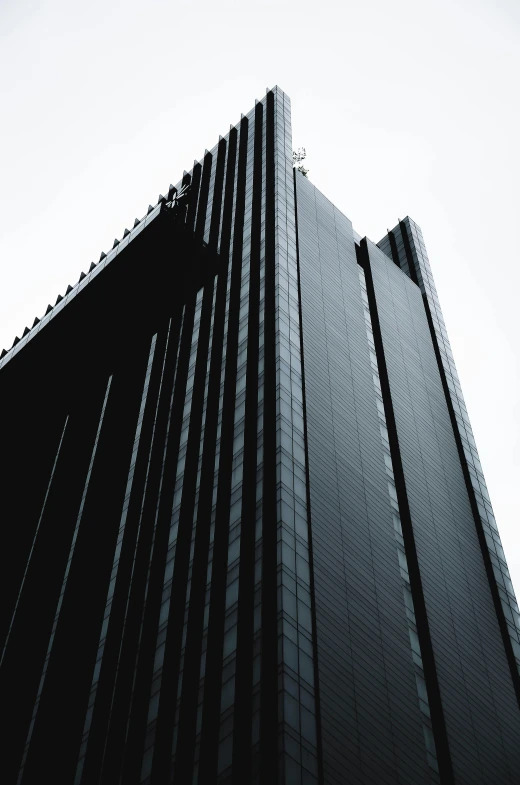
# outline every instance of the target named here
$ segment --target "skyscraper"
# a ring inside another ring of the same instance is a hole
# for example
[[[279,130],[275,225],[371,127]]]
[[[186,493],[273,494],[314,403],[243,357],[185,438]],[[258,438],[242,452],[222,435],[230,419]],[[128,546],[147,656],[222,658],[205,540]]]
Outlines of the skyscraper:
[[[5,353],[0,363],[4,489],[1,703],[9,732],[3,766],[6,782],[123,783],[331,785],[380,783],[490,785],[520,782],[520,618],[470,427],[420,229],[407,217],[376,245],[353,231],[351,222],[293,167],[289,98],[275,87],[131,228]]]

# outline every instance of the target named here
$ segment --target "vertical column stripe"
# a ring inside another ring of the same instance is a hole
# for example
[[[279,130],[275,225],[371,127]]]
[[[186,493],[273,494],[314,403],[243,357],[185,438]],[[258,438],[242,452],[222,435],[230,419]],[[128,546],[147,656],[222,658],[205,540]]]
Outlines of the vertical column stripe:
[[[126,785],[130,782],[138,782],[138,770],[141,763],[146,723],[146,705],[149,691],[148,680],[155,649],[154,635],[158,626],[163,582],[165,555],[168,545],[169,523],[165,525],[161,518],[162,506],[165,496],[171,507],[174,483],[170,478],[171,470],[170,435],[179,368],[181,346],[184,333],[185,309],[184,305],[176,324],[175,334],[169,342],[166,357],[167,369],[171,375],[171,385],[164,383],[164,398],[160,406],[166,418],[162,449],[155,472],[159,474],[156,498],[151,498],[148,513],[153,519],[149,558],[143,592],[139,626],[130,691],[129,706],[124,734],[123,759],[119,781],[121,785]]]
[[[171,680],[172,674],[169,668],[163,668],[167,631],[165,624],[170,612],[172,591],[172,574],[175,568],[178,526],[178,520],[172,517],[172,506],[177,509],[179,497],[183,495],[183,460],[179,458],[179,443],[185,438],[183,424],[185,418],[184,411],[186,397],[188,393],[188,372],[197,349],[198,323],[195,319],[197,297],[190,293],[185,312],[179,357],[179,368],[176,379],[170,436],[167,456],[173,463],[169,470],[174,469],[173,477],[169,477],[167,493],[161,500],[161,504],[159,525],[167,526],[169,534],[165,557],[161,558],[163,571],[161,598],[161,610],[155,648],[155,656],[152,675],[154,682],[148,710],[146,749],[141,772],[141,780],[146,779],[150,774],[153,765],[158,766],[155,753],[156,736],[160,738],[159,751],[163,755],[167,742],[167,717],[160,723],[158,715],[161,707],[167,715],[172,711],[172,705],[164,698],[170,691],[162,689],[164,677]]]
[[[260,283],[260,241],[262,186],[262,146],[263,104],[257,103],[255,110],[252,208],[251,223],[251,242],[249,272],[249,302],[247,340],[247,359],[244,440],[244,465],[242,498],[239,581],[238,589],[237,655],[235,690],[235,725],[233,743],[233,783],[242,783],[251,780],[253,641],[253,604],[255,545],[258,389],[259,305]]]
[[[275,99],[271,90],[266,96],[266,196],[265,219],[265,326],[264,349],[264,392],[263,501],[262,538],[263,547],[262,568],[262,619],[261,740],[261,771],[262,781],[276,783],[278,775],[278,738],[277,651],[277,631],[273,621],[277,615],[277,579],[276,474],[276,367],[275,344],[276,339],[275,252]]]
[[[394,233],[395,232],[391,231],[388,234],[390,243],[392,258],[395,264],[400,267],[399,256]]]
[[[195,235],[201,239],[203,238],[207,210],[212,163],[213,158],[211,154],[207,153],[204,159],[204,163],[201,181],[199,202],[198,204],[195,231]]]
[[[126,692],[128,688],[128,680],[125,686],[123,678],[128,678],[128,664],[125,668],[124,658],[128,661],[128,649],[132,647],[128,639],[132,634],[138,616],[135,612],[135,593],[139,591],[137,584],[143,580],[139,574],[143,569],[138,563],[140,549],[145,552],[141,555],[141,563],[146,557],[147,549],[141,540],[146,539],[145,510],[150,477],[150,473],[156,440],[166,365],[169,352],[172,319],[170,319],[167,328],[163,359],[160,375],[144,480],[142,489],[137,531],[123,616],[122,625],[115,668],[115,675],[110,694],[107,724],[101,760],[101,778],[113,782],[113,771],[120,769],[113,761],[114,757],[120,763],[122,754],[116,742],[122,740],[122,718],[128,714],[121,706],[117,707],[118,692]]]
[[[216,778],[220,702],[221,654],[223,623],[223,613],[220,601],[223,583],[225,591],[225,555],[227,551],[227,522],[223,514],[224,504],[218,497],[214,534],[210,597],[210,612],[208,623],[207,648],[213,653],[206,663],[202,717],[200,757],[200,782],[209,782]],[[232,129],[229,138],[225,192],[220,245],[220,252],[222,268],[218,278],[215,310],[215,330],[223,336],[225,331],[226,303],[228,271],[232,266],[230,256],[238,134],[236,129]],[[223,406],[234,393],[234,377],[231,381],[230,359],[233,349],[233,332],[229,318],[224,371],[224,383]],[[220,432],[219,465],[224,467],[222,459],[230,435],[224,407]],[[222,360],[217,364],[216,352],[213,357],[220,387],[220,380]],[[229,308],[236,295],[236,286],[231,285]],[[243,150],[239,158],[239,167],[245,167]],[[220,471],[218,477],[218,488],[221,488]]]
[[[175,717],[175,710],[186,602],[189,595],[188,579],[193,522],[193,512],[198,458],[201,444],[202,408],[212,307],[212,288],[208,287],[203,293],[199,292],[195,301],[201,302],[198,330],[194,324],[192,352],[195,363],[191,400],[188,404],[188,388],[186,394],[184,411],[189,407],[189,418],[180,511],[179,516],[171,594],[175,602],[169,605],[168,621],[164,649],[164,662],[168,664],[163,668],[152,769],[152,780],[161,781],[165,770],[169,770]],[[197,225],[197,231],[201,236],[204,230],[205,215],[212,162],[212,156],[208,153],[204,159]]]
[[[414,263],[411,251],[409,239],[407,234],[405,225],[401,222],[399,222],[399,226],[404,246],[410,276],[413,281],[419,286],[419,282],[416,267]],[[395,243],[395,236],[394,238],[394,245]],[[392,252],[393,254],[393,247]]]
[[[207,400],[204,440],[204,448],[201,458],[200,481],[190,598],[189,614],[184,661],[183,684],[178,729],[175,775],[178,781],[188,780],[192,770],[194,760],[200,665],[206,591],[206,575],[209,548],[213,481],[218,412],[223,329],[227,275],[227,260],[223,260],[216,283],[213,323],[213,339],[210,360],[208,365]],[[219,143],[208,247],[213,251],[217,244],[220,219],[226,150],[226,142],[222,139]],[[213,288],[206,284],[209,293]]]
[[[186,223],[188,229],[194,232],[198,198],[199,196],[199,190],[202,168],[200,164],[196,163],[193,168],[193,174],[190,182],[191,186],[189,194],[189,198],[187,210]]]
[[[216,777],[218,749],[218,734],[221,694],[226,584],[226,555],[228,550],[231,473],[233,446],[234,403],[236,386],[236,373],[242,256],[248,135],[248,119],[243,117],[240,127],[232,251],[228,325],[220,449],[215,521],[215,532],[210,600],[211,611],[209,621],[207,649],[213,653],[207,664],[205,681],[210,689],[205,692],[201,750],[204,771],[209,781]],[[225,204],[221,246],[222,256],[228,242],[227,225],[231,226],[233,213],[227,218]],[[228,160],[233,160],[231,146],[234,137],[230,137],[230,149]]]

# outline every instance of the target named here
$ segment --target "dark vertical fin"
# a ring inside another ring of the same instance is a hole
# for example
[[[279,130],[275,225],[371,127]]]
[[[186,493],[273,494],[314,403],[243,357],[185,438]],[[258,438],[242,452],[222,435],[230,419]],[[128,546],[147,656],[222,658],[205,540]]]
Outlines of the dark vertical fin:
[[[196,163],[193,168],[193,175],[191,179],[191,187],[189,192],[189,196],[187,208],[186,225],[189,230],[194,231],[195,227],[195,222],[201,177],[202,168],[200,163]]]
[[[195,230],[195,234],[199,239],[203,239],[206,217],[207,207],[209,195],[209,185],[211,176],[212,162],[212,155],[208,153],[205,155],[200,188],[200,194],[197,212]]]
[[[170,770],[172,742],[175,718],[186,600],[188,587],[189,569],[196,481],[201,432],[202,410],[206,372],[212,300],[212,287],[206,287],[204,292],[196,356],[195,369],[181,505],[177,539],[175,562],[171,593],[175,600],[171,603],[166,637],[163,674],[162,679],[151,776],[152,783],[162,783],[166,772]],[[212,161],[212,156],[208,153],[204,160],[204,168],[200,184],[199,210],[195,233],[198,238],[203,234]],[[187,311],[191,313],[189,334],[191,343],[193,328],[193,317],[198,286],[194,285],[188,295]],[[200,165],[194,169],[194,183],[200,176]],[[199,281],[200,269],[195,275],[193,283]],[[195,185],[192,185],[192,195],[194,199]],[[194,200],[190,205],[192,217]],[[191,346],[188,346],[187,363]]]
[[[392,255],[392,259],[397,266],[400,267],[400,264],[398,251],[394,232],[391,229],[388,233],[388,236]]]
[[[265,219],[265,313],[264,336],[264,417],[263,458],[262,583],[262,636],[260,737],[261,741],[260,772],[260,781],[276,784],[278,779],[278,732],[277,621],[277,532],[276,477],[276,351],[275,235],[275,104],[273,92],[268,92],[266,98],[266,196]]]
[[[259,102],[255,108],[255,116],[251,234],[247,355],[244,443],[244,459],[241,524],[236,666],[235,687],[235,719],[233,743],[233,785],[240,785],[251,780],[252,772],[251,748],[252,744],[254,596],[257,447],[259,323],[261,206],[262,192],[262,143],[263,105]]]
[[[403,241],[405,252],[406,257],[408,264],[411,279],[418,285],[419,285],[416,268],[414,262],[413,258],[410,244],[407,231],[405,223],[399,220],[399,225]],[[392,254],[393,252],[393,246],[392,248]]]
[[[198,704],[199,680],[206,594],[206,578],[209,545],[218,414],[223,329],[224,324],[227,272],[227,263],[220,268],[216,283],[217,291],[216,297],[205,425],[204,447],[202,460],[193,564],[191,579],[191,589],[183,673],[183,682],[176,749],[174,781],[181,783],[189,781],[194,766]],[[218,149],[210,229],[209,248],[214,252],[217,246],[223,190],[226,141],[221,139]],[[208,285],[204,295],[212,303],[213,287]]]
[[[130,710],[125,734],[124,759],[119,781],[123,785],[137,785],[140,781],[140,775],[144,752],[150,735],[155,736],[155,728],[146,730],[149,703],[152,685],[151,678],[155,656],[163,587],[174,492],[174,483],[170,479],[176,470],[194,320],[195,284],[199,274],[199,266],[193,258],[184,269],[184,284],[172,292],[173,312],[169,379],[163,388],[166,402],[164,445],[158,456],[158,500],[150,499],[154,521],[148,574],[145,582],[140,631],[134,668]],[[196,186],[191,189],[189,198],[196,200],[200,178],[200,164]],[[193,179],[186,172],[181,183],[188,186]]]
[[[178,392],[176,371],[181,362],[182,326],[182,290],[180,286],[172,300],[172,322],[165,363],[165,371],[158,410],[155,441],[151,458],[150,483],[144,503],[143,518],[148,521],[146,542],[144,542],[134,592],[136,605],[135,614],[130,617],[133,625],[128,631],[124,665],[121,670],[116,697],[116,709],[125,719],[120,734],[113,748],[115,772],[120,768],[119,780],[112,776],[109,757],[103,770],[104,784],[111,785],[118,780],[123,785],[137,785],[140,780],[140,769],[144,749],[151,673],[152,673],[164,575],[165,555],[167,551],[173,492],[173,482],[162,482],[174,472],[177,456],[175,445],[177,417],[180,397],[184,402],[184,391]],[[184,176],[183,185],[189,182],[189,175]],[[115,760],[122,761],[116,766]]]
[[[239,247],[233,250],[225,374],[222,422],[220,438],[220,453],[218,490],[211,580],[210,607],[207,648],[212,653],[206,662],[199,762],[199,783],[216,781],[220,709],[222,654],[228,537],[230,472],[226,457],[232,447],[233,412],[229,413],[230,406],[235,394],[237,323],[240,290],[241,250],[241,237]],[[238,135],[236,128],[232,128],[229,135],[229,143],[220,249],[221,265],[218,281],[215,309],[214,341],[222,341],[225,319],[228,268],[230,263],[231,234]],[[237,211],[239,217],[241,212],[243,221],[247,140],[247,121],[242,124],[237,179]],[[215,370],[220,388],[220,369],[215,356]],[[210,246],[217,242],[217,237],[210,231]],[[208,482],[212,485],[213,475]]]
[[[136,648],[142,612],[142,597],[150,551],[153,514],[149,509],[149,496],[157,486],[156,478],[158,473],[157,457],[163,420],[161,410],[165,411],[167,405],[163,393],[167,381],[169,350],[172,339],[172,327],[170,322],[165,322],[159,332],[155,351],[156,359],[150,381],[148,395],[150,403],[144,415],[139,446],[140,459],[135,471],[142,476],[133,482],[136,487],[135,497],[131,502],[137,516],[138,535],[133,552],[133,562],[129,579],[129,587],[125,595],[126,606],[123,618],[123,626],[118,643],[118,659],[110,691],[110,705],[108,711],[108,727],[101,743],[103,755],[99,769],[100,773],[99,782],[108,785],[112,785],[118,781],[121,769],[124,737],[131,703],[132,679],[135,662]]]
[[[241,279],[248,133],[248,120],[244,117],[240,124],[240,130],[231,277],[225,375],[216,512],[212,578],[211,582],[209,627],[207,648],[213,654],[207,661],[205,683],[209,689],[205,691],[202,730],[200,783],[216,781],[223,651],[226,583],[232,455],[233,443],[234,405],[236,385],[236,371]],[[231,213],[226,217],[226,203],[220,255],[224,256],[224,248],[227,241],[228,221],[230,227],[232,203],[229,207]],[[228,170],[233,159],[231,145],[237,142],[230,132],[230,146]]]

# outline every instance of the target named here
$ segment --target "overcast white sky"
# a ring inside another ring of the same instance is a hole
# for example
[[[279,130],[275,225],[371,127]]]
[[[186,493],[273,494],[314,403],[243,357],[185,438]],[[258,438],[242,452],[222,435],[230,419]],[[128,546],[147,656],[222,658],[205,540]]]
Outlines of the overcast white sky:
[[[407,213],[422,227],[454,353],[517,594],[520,590],[519,474],[520,470],[520,347],[518,324],[520,278],[518,240],[520,161],[519,145],[520,5],[517,0],[396,0],[249,3],[245,0],[115,2],[111,0],[3,0],[0,4],[0,219],[0,347],[6,347],[72,283],[148,206],[223,134],[275,83],[292,98],[294,147],[305,146],[310,180],[352,220],[357,231],[376,241]]]

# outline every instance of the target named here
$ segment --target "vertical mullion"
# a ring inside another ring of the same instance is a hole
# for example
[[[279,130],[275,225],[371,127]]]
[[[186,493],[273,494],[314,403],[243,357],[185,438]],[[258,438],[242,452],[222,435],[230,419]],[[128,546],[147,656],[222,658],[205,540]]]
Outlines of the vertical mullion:
[[[194,231],[199,193],[199,189],[201,178],[201,174],[202,168],[200,164],[194,161],[193,174],[190,181],[191,185],[189,193],[189,197],[187,209],[186,225],[189,230]]]
[[[225,580],[228,518],[225,517],[226,503],[221,490],[218,499],[214,535],[210,603],[210,613],[208,625],[207,648],[213,653],[206,663],[202,717],[199,774],[199,782],[212,782],[216,776],[220,703],[220,682],[221,676],[223,625],[222,594],[225,589]],[[230,265],[231,230],[232,223],[238,135],[236,129],[232,129],[229,136],[225,192],[220,245],[221,269],[218,279],[215,309],[215,339],[222,345],[219,337],[224,337],[226,310],[228,273]],[[228,358],[233,349],[230,328],[231,321],[228,317],[228,327],[224,383],[224,406],[234,394],[235,375],[232,379],[232,363]],[[219,458],[221,457],[229,439],[229,429],[233,425],[226,420],[222,422]],[[214,399],[218,408],[222,359],[217,364],[217,352],[213,356],[218,383]],[[231,286],[229,306],[236,297],[235,287]],[[246,167],[241,154],[238,165]],[[213,506],[213,495],[208,488],[208,495]],[[210,243],[217,240],[210,234]],[[235,268],[239,265],[235,259]]]
[[[187,447],[182,488],[182,496],[180,509],[171,595],[176,600],[169,605],[169,610],[164,653],[164,658],[151,771],[151,782],[161,782],[165,771],[169,770],[176,709],[177,687],[179,676],[186,599],[188,594],[188,580],[193,520],[193,511],[202,419],[202,405],[207,358],[211,312],[211,295],[207,291],[213,287],[208,287],[204,290],[198,333],[193,387],[191,393],[191,403]],[[211,172],[212,156],[208,153],[204,160],[204,170],[200,179],[200,166],[197,170],[201,185],[198,216],[195,231],[196,235],[201,237],[204,230],[205,213],[208,197],[209,177]],[[192,293],[187,295],[190,299],[197,296],[193,288]],[[195,273],[194,282],[199,278]]]
[[[192,344],[195,315],[195,298],[190,294],[184,318],[172,412],[171,424],[164,473],[168,480],[164,487],[164,492],[160,500],[159,519],[157,523],[159,529],[165,528],[171,538],[172,508],[175,484],[175,470],[178,460],[178,456],[190,356],[192,349]],[[148,718],[147,723],[148,728],[145,741],[145,754],[142,767],[141,781],[147,781],[148,775],[144,773],[150,768],[155,757],[155,740],[157,733],[156,727],[158,723]],[[159,555],[160,563],[157,567],[160,575],[162,571],[161,591],[164,595],[165,584],[168,580],[166,570],[167,558],[169,554],[168,541],[161,537],[163,546]],[[162,633],[156,629],[157,640],[154,648],[156,652],[161,648]],[[173,710],[163,701],[163,707],[165,712]],[[169,677],[172,673],[167,668]],[[164,674],[164,669],[161,675],[161,681]],[[151,683],[147,689],[151,689]]]
[[[235,687],[235,724],[233,742],[233,783],[237,784],[250,781],[252,766],[251,750],[252,745],[253,679],[254,585],[257,451],[258,381],[260,261],[261,198],[262,194],[262,143],[263,105],[258,103],[255,108],[252,213],[251,220],[251,243],[249,273],[249,295],[244,443],[244,467],[242,501],[237,634],[236,676]]]
[[[262,567],[262,612],[261,705],[261,781],[276,783],[278,763],[277,631],[276,627],[277,609],[277,542],[276,473],[276,355],[275,350],[276,330],[275,262],[275,144],[274,93],[268,92],[266,100],[266,198],[265,221],[265,323],[264,354],[264,410],[262,542],[263,546]]]
[[[240,129],[232,251],[228,325],[218,478],[215,519],[215,532],[210,599],[210,609],[207,649],[211,654],[206,666],[203,718],[201,745],[201,762],[200,781],[213,781],[216,777],[218,753],[223,653],[228,544],[231,489],[231,469],[233,450],[234,403],[236,388],[236,374],[243,240],[248,132],[248,119],[242,118]],[[233,188],[234,165],[237,136],[233,130],[230,135],[230,149],[228,157],[228,172],[226,200],[223,219],[221,250],[222,257],[231,242],[230,233],[233,216],[233,198],[227,187]]]
[[[222,342],[227,276],[227,258],[220,268],[216,283],[216,293],[213,326],[213,338],[207,392],[207,404],[197,514],[197,521],[191,582],[188,625],[184,659],[183,682],[176,749],[175,776],[179,782],[188,780],[192,770],[194,758],[200,667],[204,614],[212,500],[212,485],[214,473],[221,362],[222,358]],[[226,149],[226,143],[223,139],[219,142],[209,238],[209,250],[215,251],[219,230]]]
[[[198,206],[195,229],[195,236],[202,240],[204,235],[205,224],[207,207],[209,195],[209,185],[210,181],[213,156],[209,153],[206,153],[204,160],[204,165],[202,173]]]
[[[185,313],[183,306],[176,317],[166,356],[166,375],[163,387],[163,397],[159,405],[157,432],[164,435],[158,441],[150,476],[155,480],[144,503],[143,516],[154,520],[150,537],[148,563],[141,591],[139,628],[130,667],[131,671],[126,719],[122,744],[122,762],[119,781],[122,785],[139,782],[139,768],[141,763],[146,723],[146,708],[149,686],[149,674],[151,670],[155,648],[154,634],[158,628],[165,555],[168,545],[169,521],[163,520],[163,507],[171,509],[171,500],[173,496],[173,483],[163,481],[172,473],[172,464],[177,455],[171,452],[170,434],[175,428],[172,423],[178,392],[178,383],[181,348],[183,344]]]
[[[121,745],[128,709],[128,703],[121,704],[121,691],[129,696],[129,665],[136,635],[136,624],[141,616],[135,611],[140,608],[139,589],[142,584],[144,569],[144,561],[149,552],[149,540],[147,531],[145,510],[153,466],[153,461],[160,421],[159,416],[166,373],[166,366],[169,350],[172,329],[172,318],[167,325],[164,348],[159,349],[163,354],[162,364],[158,370],[157,393],[153,383],[155,403],[150,438],[143,443],[143,450],[146,460],[137,527],[137,534],[134,547],[124,611],[113,684],[111,690],[106,730],[100,767],[100,781],[113,783],[120,770],[122,750]]]
[[[185,290],[184,295],[186,299],[180,343],[175,385],[163,473],[169,480],[163,487],[159,502],[157,526],[157,533],[160,546],[155,549],[157,560],[153,565],[154,571],[153,580],[158,596],[154,591],[154,599],[158,599],[163,592],[166,579],[166,567],[168,552],[168,538],[171,532],[172,507],[174,495],[174,484],[171,479],[177,465],[180,439],[194,326],[196,293],[194,286],[198,273],[198,264],[192,259],[192,263],[185,273]],[[158,721],[146,720],[147,729],[144,741],[145,748],[141,766],[141,779],[149,777],[145,772],[153,766]],[[201,164],[196,164],[193,170],[186,223],[188,229],[194,229],[196,207],[201,174]],[[156,629],[156,642],[150,652],[159,650],[161,634],[158,629],[159,615],[154,612],[152,621]],[[151,698],[152,682],[150,682],[142,687]],[[163,702],[164,711],[168,712],[169,707]],[[139,776],[133,766],[132,776]],[[153,631],[149,628],[149,635],[153,637]],[[147,660],[146,665],[151,665]]]
[[[189,578],[192,536],[196,523],[194,512],[198,464],[203,428],[203,403],[210,335],[213,293],[213,277],[204,285],[198,334],[193,387],[191,397],[188,435],[176,547],[175,564],[171,591],[176,603],[170,606],[165,647],[165,668],[160,692],[156,747],[152,769],[152,780],[162,781],[161,777],[170,767],[172,746],[179,689],[183,683],[183,675],[181,667],[185,622],[185,609],[194,583]],[[204,230],[205,216],[212,163],[212,154],[205,155],[197,220],[196,233],[201,239]]]
[[[399,226],[404,246],[405,253],[409,269],[410,277],[418,286],[419,284],[416,267],[414,262],[406,229],[406,227],[403,222],[399,222]],[[393,253],[393,247],[392,250]]]
[[[399,255],[396,242],[394,232],[389,230],[388,234],[390,245],[391,250],[392,258],[395,264],[399,267],[401,267],[399,260]]]

